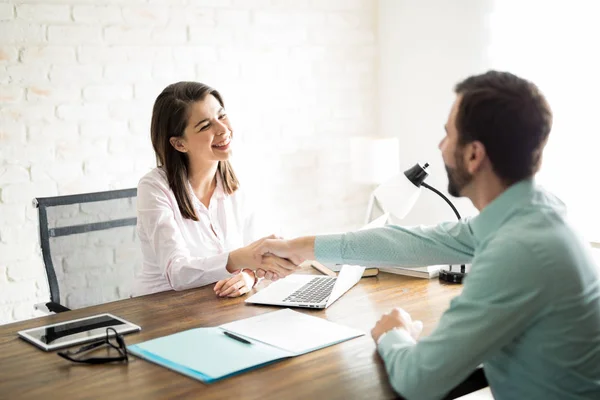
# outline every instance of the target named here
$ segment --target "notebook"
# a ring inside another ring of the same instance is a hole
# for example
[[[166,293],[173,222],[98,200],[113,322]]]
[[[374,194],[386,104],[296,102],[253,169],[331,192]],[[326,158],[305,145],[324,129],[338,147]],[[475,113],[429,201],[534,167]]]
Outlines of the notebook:
[[[432,266],[416,267],[379,267],[380,271],[394,274],[410,276],[414,277],[430,279],[435,278],[439,276],[439,270],[445,267],[447,268],[449,266],[437,265]]]
[[[128,352],[144,359],[206,383],[210,383],[284,359],[301,355],[357,337],[364,335],[364,332],[288,309],[284,309],[214,327],[193,329],[128,346]]]

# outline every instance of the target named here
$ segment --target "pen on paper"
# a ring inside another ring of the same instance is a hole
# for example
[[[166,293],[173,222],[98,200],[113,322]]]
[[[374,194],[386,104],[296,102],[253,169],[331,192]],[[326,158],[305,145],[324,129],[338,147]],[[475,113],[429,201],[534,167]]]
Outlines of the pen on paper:
[[[240,342],[247,344],[252,344],[251,342],[243,338],[226,331],[224,331],[224,334],[229,337]]]

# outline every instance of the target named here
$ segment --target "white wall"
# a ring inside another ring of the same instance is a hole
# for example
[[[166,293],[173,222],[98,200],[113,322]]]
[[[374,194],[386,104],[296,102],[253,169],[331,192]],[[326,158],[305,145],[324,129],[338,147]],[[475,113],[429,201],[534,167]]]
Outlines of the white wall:
[[[380,124],[382,134],[399,137],[400,141],[400,159],[402,169],[406,169],[417,162],[430,164],[428,183],[447,194],[447,178],[440,152],[437,147],[444,134],[444,125],[455,96],[453,90],[455,84],[469,75],[483,72],[490,67],[486,54],[489,37],[487,26],[488,17],[492,9],[493,0],[471,0],[455,1],[433,0],[379,0],[378,25],[380,54],[379,61],[379,82]],[[455,218],[451,209],[437,195],[424,190],[419,200],[411,212],[402,222],[407,225],[420,224],[432,224]],[[462,215],[474,215],[476,211],[467,199],[456,200],[452,199]]]
[[[351,229],[361,224],[370,187],[354,185],[349,178],[349,137],[376,134],[376,1],[366,0],[50,0],[0,1],[0,244],[0,324],[33,316],[32,304],[47,299],[48,291],[38,247],[37,216],[31,204],[32,198],[131,187],[155,164],[148,132],[152,102],[163,87],[177,80],[199,80],[220,89],[235,127],[238,150],[237,168],[247,186],[263,183],[263,199],[272,199],[277,214],[285,235]]]

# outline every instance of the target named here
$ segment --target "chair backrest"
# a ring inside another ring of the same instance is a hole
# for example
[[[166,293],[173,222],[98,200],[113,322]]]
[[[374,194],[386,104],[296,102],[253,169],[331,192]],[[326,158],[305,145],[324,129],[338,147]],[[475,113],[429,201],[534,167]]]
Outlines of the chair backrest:
[[[79,308],[126,298],[131,296],[135,274],[141,267],[141,253],[136,234],[136,204],[137,188],[120,190],[43,198],[36,198],[33,203],[38,209],[40,237],[40,242],[50,290],[50,300],[70,308]]]

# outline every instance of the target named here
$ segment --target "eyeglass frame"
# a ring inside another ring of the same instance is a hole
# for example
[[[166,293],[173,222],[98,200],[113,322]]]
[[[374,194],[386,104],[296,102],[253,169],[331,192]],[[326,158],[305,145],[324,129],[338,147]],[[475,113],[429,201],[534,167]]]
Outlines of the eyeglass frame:
[[[57,353],[60,357],[73,362],[87,364],[104,364],[114,362],[123,362],[128,363],[128,353],[124,339],[113,327],[108,327],[106,330],[106,336],[102,339],[83,346],[75,351],[62,351]],[[80,359],[73,357],[79,354],[85,353],[98,348],[106,344],[119,352],[120,356],[108,357],[92,357]],[[114,338],[118,345],[118,347],[111,343],[111,331],[114,332]]]

